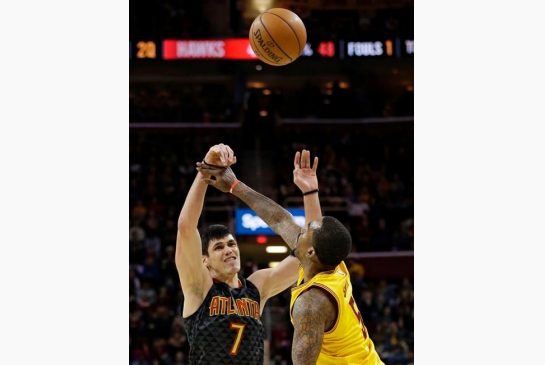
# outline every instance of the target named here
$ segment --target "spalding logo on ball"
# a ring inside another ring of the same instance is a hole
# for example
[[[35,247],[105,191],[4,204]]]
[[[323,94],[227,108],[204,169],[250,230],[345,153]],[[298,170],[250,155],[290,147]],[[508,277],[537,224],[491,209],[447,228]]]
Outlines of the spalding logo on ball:
[[[298,15],[289,10],[281,8],[273,8],[267,10],[258,16],[253,22],[250,28],[249,37],[252,49],[258,58],[269,65],[278,66],[286,65],[296,60],[303,53],[307,38],[306,30],[304,24]]]

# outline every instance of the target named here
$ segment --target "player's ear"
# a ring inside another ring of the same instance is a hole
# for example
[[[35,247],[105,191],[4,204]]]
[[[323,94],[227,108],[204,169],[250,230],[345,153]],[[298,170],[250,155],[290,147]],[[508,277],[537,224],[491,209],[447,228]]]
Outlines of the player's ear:
[[[307,253],[307,257],[312,258],[315,256],[315,251],[313,247],[309,247],[307,250],[306,255]]]
[[[208,268],[209,268],[208,261],[208,256],[204,255],[202,255],[202,261],[204,265]]]

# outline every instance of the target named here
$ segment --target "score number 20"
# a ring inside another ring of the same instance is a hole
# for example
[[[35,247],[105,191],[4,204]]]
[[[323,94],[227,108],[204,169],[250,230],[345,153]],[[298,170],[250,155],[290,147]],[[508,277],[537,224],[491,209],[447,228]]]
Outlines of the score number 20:
[[[136,57],[139,58],[146,58],[155,59],[156,57],[156,46],[155,42],[151,41],[140,41],[136,43],[137,50]]]

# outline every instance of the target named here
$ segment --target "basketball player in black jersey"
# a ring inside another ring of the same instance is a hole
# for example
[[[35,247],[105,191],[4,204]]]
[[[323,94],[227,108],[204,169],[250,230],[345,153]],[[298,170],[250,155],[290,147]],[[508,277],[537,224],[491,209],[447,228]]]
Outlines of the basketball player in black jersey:
[[[289,256],[273,268],[256,271],[246,279],[238,276],[241,267],[239,251],[236,240],[225,226],[212,226],[200,237],[197,227],[210,177],[203,170],[199,169],[179,216],[176,252],[176,263],[184,296],[183,312],[184,324],[190,344],[189,364],[236,364],[263,365],[264,328],[260,318],[265,304],[268,299],[290,287],[298,278],[299,261],[294,256]],[[270,199],[256,192],[237,179],[229,190],[252,209],[293,249],[301,229],[294,221],[290,213]],[[233,152],[227,145],[219,144],[211,148],[201,164],[228,166],[236,162]]]

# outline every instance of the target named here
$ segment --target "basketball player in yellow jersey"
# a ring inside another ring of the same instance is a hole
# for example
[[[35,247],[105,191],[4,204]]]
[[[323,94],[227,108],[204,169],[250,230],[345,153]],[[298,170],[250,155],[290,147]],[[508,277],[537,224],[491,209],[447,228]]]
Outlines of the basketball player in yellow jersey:
[[[318,196],[318,181],[316,176],[317,162],[316,157],[311,169],[309,151],[303,150],[302,154],[296,153],[294,163],[294,182],[303,193],[306,221],[306,228],[300,233],[292,253],[301,263],[297,285],[292,289],[290,305],[290,314],[294,329],[294,336],[292,344],[292,359],[294,365],[312,364],[323,365],[383,365],[370,338],[352,294],[352,289],[349,272],[343,260],[347,257],[351,249],[351,236],[343,224],[334,217],[322,217]]]

